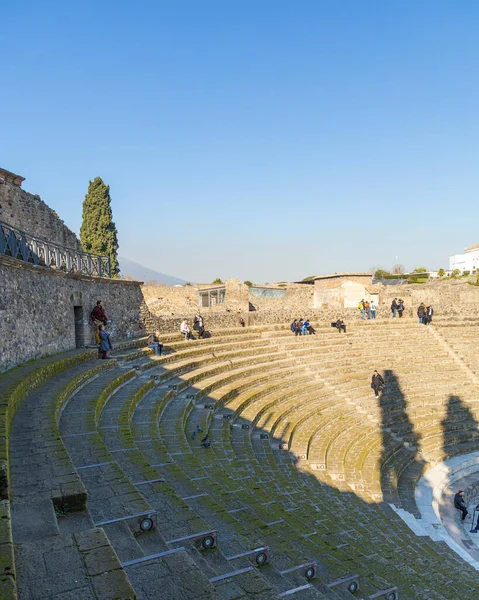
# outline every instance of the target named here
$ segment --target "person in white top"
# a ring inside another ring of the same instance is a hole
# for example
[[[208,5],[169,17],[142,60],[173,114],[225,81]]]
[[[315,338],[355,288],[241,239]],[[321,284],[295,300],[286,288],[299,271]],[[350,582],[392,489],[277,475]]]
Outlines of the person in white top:
[[[371,315],[372,319],[375,319],[376,317],[376,312],[377,308],[375,302],[373,301],[371,301],[370,306]]]
[[[187,319],[183,320],[180,326],[180,333],[184,334],[185,336],[185,340],[190,340],[192,336],[191,337],[191,333],[188,321]]]

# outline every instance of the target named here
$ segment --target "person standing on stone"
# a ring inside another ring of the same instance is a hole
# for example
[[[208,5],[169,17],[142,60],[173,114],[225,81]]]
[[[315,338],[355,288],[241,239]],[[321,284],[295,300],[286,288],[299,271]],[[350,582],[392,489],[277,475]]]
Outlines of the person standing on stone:
[[[364,311],[366,315],[368,320],[370,320],[371,316],[370,311],[370,305],[369,301],[366,300],[364,303]]]
[[[391,305],[392,318],[395,318],[398,307],[397,298],[394,298]]]
[[[461,519],[463,522],[466,518],[468,514],[467,506],[464,499],[464,492],[465,491],[461,490],[455,494],[453,502],[455,508],[461,511],[462,515]]]
[[[379,398],[379,392],[383,390],[384,388],[384,381],[383,377],[379,374],[377,370],[375,370],[372,377],[371,384],[371,388],[374,390],[376,399],[377,398]]]
[[[373,299],[370,304],[371,317],[372,319],[376,319],[376,314],[377,308],[375,303]]]
[[[399,299],[398,302],[397,311],[400,319],[401,318],[405,309],[405,307],[404,303],[402,299]]]
[[[94,327],[95,340],[98,345],[100,343],[99,326],[103,324],[103,325],[107,325],[107,317],[103,308],[101,300],[98,300],[94,308],[90,314],[90,318]]]
[[[365,311],[364,299],[360,299],[362,300],[358,303],[358,309],[360,310],[361,314],[362,321],[363,319],[364,321]]]
[[[202,339],[205,330],[204,327],[204,321],[202,316],[198,313],[199,314],[195,315],[193,327],[194,330],[198,331],[198,337]]]
[[[434,313],[432,306],[427,306],[425,312],[425,324],[428,325],[432,322],[432,318]]]
[[[417,311],[417,315],[419,320],[419,324],[425,324],[425,320],[426,312],[425,308],[424,303],[421,303],[418,308]]]
[[[105,330],[105,327],[102,323],[99,327],[99,333],[100,341],[99,350],[101,354],[101,359],[107,359],[107,355],[108,351],[112,350],[112,347],[110,339],[110,333]]]

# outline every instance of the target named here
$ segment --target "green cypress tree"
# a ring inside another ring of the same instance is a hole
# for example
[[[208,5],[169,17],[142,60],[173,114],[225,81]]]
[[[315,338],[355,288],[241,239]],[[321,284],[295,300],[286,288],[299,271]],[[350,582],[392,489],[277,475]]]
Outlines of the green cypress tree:
[[[110,189],[99,176],[93,180],[89,182],[88,192],[83,203],[82,223],[80,231],[80,240],[84,251],[95,254],[108,256],[110,259],[112,276],[117,277],[119,273],[119,269],[117,252],[118,248],[117,230],[113,218],[111,206]]]

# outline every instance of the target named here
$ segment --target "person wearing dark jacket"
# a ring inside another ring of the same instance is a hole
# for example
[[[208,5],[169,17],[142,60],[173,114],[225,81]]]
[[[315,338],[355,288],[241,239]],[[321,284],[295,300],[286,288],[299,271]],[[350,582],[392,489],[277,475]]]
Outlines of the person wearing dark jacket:
[[[425,320],[426,313],[424,303],[421,303],[417,310],[417,314],[419,321],[420,325],[421,324],[425,323],[424,318]]]
[[[391,305],[392,318],[395,318],[398,307],[397,298],[394,298]]]
[[[346,326],[343,320],[339,318],[333,325],[337,328],[339,333],[341,333],[343,330],[345,334],[346,332]]]
[[[454,507],[462,512],[462,520],[463,522],[468,514],[467,506],[464,499],[464,492],[462,489],[455,494],[454,499]]]
[[[160,343],[160,332],[158,331],[153,332],[148,338],[148,348],[153,348],[155,352],[156,356],[161,356],[162,352],[163,344]]]
[[[432,322],[432,319],[434,312],[433,308],[431,306],[427,306],[425,312],[425,324],[428,325]]]
[[[404,301],[401,299],[399,299],[397,309],[399,317],[400,318],[402,318],[403,313],[405,309]]]
[[[384,381],[383,377],[379,374],[377,370],[375,370],[372,377],[371,384],[371,388],[373,389],[375,393],[375,397],[378,398],[379,396],[379,392],[383,390],[384,388]]]

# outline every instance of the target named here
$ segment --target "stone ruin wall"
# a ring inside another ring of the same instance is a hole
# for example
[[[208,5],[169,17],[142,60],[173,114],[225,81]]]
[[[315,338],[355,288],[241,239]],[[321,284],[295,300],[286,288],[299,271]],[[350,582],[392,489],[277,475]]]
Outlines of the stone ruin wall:
[[[416,316],[417,308],[421,302],[433,306],[436,315],[454,318],[462,318],[466,319],[470,316],[479,317],[479,287],[460,280],[448,279],[430,281],[423,284],[408,284],[389,286],[379,285],[375,286],[380,290],[380,312],[390,314],[390,304],[395,297],[404,299],[406,309],[406,315]]]
[[[81,250],[81,245],[75,233],[70,230],[59,217],[55,211],[45,204],[38,195],[29,193],[23,190],[19,185],[12,182],[12,178],[8,172],[0,169],[0,177],[3,181],[0,185],[0,220],[21,230],[65,247]]]
[[[29,360],[76,348],[74,306],[82,306],[83,312],[77,333],[83,334],[82,343],[87,344],[95,343],[89,315],[98,300],[102,300],[107,315],[111,322],[108,327],[112,334],[112,345],[116,340],[144,334],[140,318],[140,307],[144,303],[139,283],[120,280],[95,278],[78,275],[71,275],[57,270],[34,266],[9,257],[0,256],[0,277],[2,292],[0,299],[0,336],[1,342],[0,373]]]

